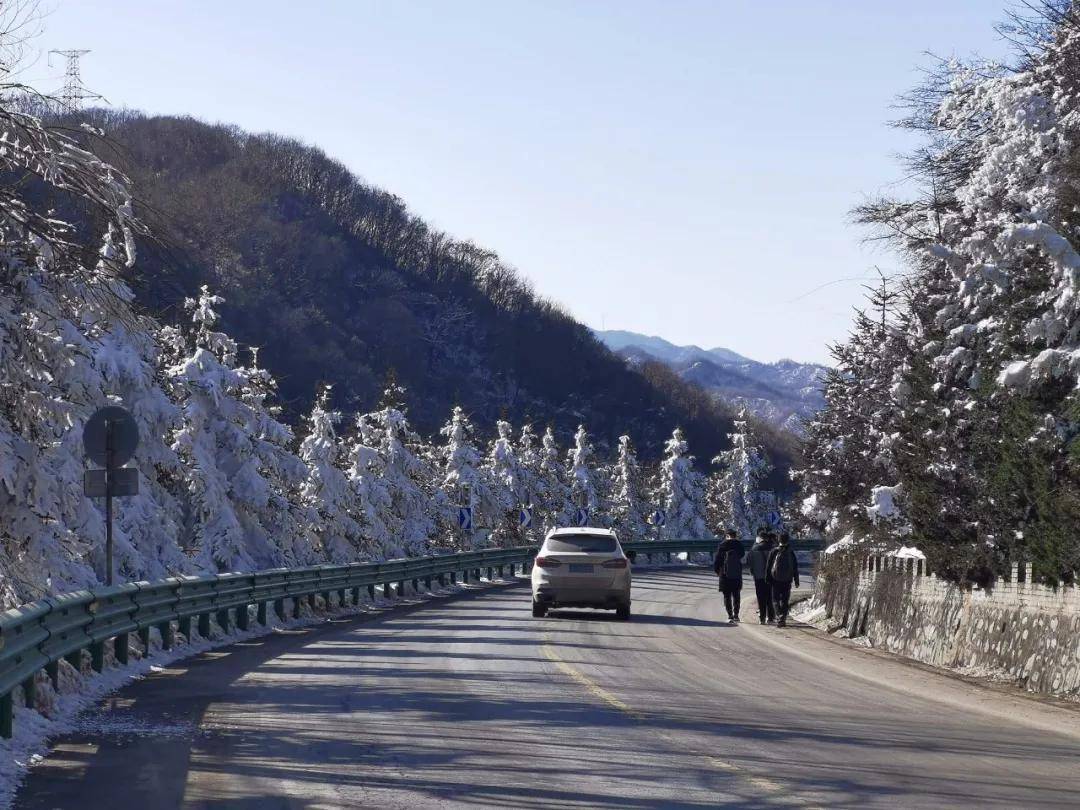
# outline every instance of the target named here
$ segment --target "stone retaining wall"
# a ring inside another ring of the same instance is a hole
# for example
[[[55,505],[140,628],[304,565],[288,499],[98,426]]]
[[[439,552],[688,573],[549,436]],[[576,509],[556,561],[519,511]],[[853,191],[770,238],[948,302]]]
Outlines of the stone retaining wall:
[[[851,637],[864,637],[874,646],[930,664],[970,674],[1010,681],[1031,691],[1080,698],[1080,589],[1073,587],[1054,588],[1031,583],[1031,570],[1014,568],[1011,580],[997,583],[993,589],[963,589],[924,570],[923,561],[873,557],[862,563],[827,565],[818,579],[814,602],[824,606],[830,630],[844,629]]]

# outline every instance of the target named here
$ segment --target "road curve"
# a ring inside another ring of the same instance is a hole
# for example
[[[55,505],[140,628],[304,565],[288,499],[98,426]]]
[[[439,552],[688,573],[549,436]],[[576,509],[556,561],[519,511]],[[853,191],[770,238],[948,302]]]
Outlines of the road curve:
[[[854,807],[1076,807],[1080,798],[1080,713],[973,685],[827,639],[810,628],[727,627],[713,579],[698,570],[635,573],[633,621],[620,624],[609,613],[557,612],[542,620],[530,617],[528,589],[517,586],[485,589],[359,619],[334,621],[303,631],[282,632],[186,660],[118,692],[88,717],[85,732],[58,741],[52,754],[32,770],[15,802],[17,809],[230,808],[431,808],[472,807],[557,808]]]

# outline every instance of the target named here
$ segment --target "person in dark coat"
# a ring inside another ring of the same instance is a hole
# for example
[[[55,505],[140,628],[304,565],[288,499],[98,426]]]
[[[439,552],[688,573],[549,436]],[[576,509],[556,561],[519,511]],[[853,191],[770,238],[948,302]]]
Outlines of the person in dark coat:
[[[775,613],[772,594],[771,583],[768,576],[768,565],[769,557],[775,545],[775,535],[768,531],[760,531],[747,557],[747,562],[754,580],[759,613],[759,624],[773,624],[775,620]]]
[[[714,570],[719,578],[719,589],[723,594],[729,622],[733,624],[739,622],[742,582],[742,567],[745,550],[735,530],[727,530],[725,539],[718,547],[714,560]]]
[[[780,535],[779,546],[770,553],[768,560],[768,575],[770,582],[778,627],[785,627],[789,611],[790,597],[792,586],[799,587],[798,559],[790,545],[790,535],[786,532]]]

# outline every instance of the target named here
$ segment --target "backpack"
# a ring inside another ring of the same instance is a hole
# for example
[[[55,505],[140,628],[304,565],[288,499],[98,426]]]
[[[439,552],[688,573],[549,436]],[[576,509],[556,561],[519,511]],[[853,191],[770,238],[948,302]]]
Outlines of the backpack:
[[[726,550],[722,564],[723,575],[725,579],[742,579],[742,549],[737,546]]]
[[[785,582],[793,580],[795,575],[795,563],[794,554],[789,547],[783,547],[778,549],[770,569],[770,574],[773,579],[778,581]]]

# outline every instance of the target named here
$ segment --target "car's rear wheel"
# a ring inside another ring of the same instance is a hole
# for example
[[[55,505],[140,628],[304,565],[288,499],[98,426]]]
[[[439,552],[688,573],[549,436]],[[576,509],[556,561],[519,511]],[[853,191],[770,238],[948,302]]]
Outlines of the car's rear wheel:
[[[542,618],[546,616],[547,610],[547,606],[541,603],[534,601],[532,607],[532,615],[535,617]]]
[[[624,621],[629,620],[631,614],[630,605],[621,605],[616,610],[616,615],[617,619]]]

